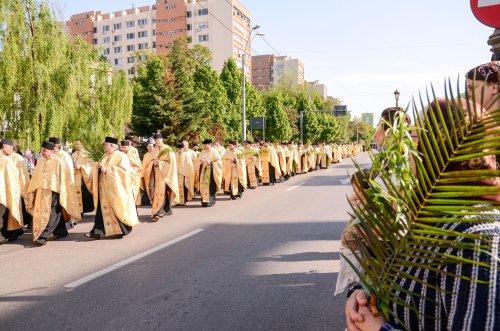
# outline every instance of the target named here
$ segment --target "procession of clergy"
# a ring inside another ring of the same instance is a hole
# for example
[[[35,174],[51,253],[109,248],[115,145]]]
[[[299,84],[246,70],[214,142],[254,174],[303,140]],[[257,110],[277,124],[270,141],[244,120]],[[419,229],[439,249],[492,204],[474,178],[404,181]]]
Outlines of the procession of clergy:
[[[94,162],[79,140],[74,143],[75,151],[71,156],[61,148],[61,138],[54,137],[42,143],[41,154],[31,179],[22,156],[15,152],[16,142],[4,138],[1,143],[0,158],[0,245],[15,240],[24,233],[24,226],[32,230],[34,244],[41,246],[47,244],[47,240],[67,237],[69,228],[81,219],[84,213],[95,212],[94,227],[85,236],[95,239],[120,238],[130,232],[138,222],[137,205],[151,205],[151,220],[155,222],[172,213],[172,205],[184,205],[198,194],[204,207],[212,207],[215,203],[217,194],[221,189],[233,199],[241,198],[245,189],[254,189],[261,185],[272,185],[283,182],[293,176],[328,167],[362,151],[362,146],[358,144],[336,144],[298,145],[294,143],[246,142],[241,148],[236,141],[230,141],[227,148],[208,140],[203,141],[203,150],[190,149],[187,140],[179,143],[176,149],[164,144],[161,134],[155,134],[147,140],[147,150],[141,162],[138,150],[132,145],[133,137],[127,136],[121,143],[115,137],[106,137],[103,145],[104,155],[100,162]]]

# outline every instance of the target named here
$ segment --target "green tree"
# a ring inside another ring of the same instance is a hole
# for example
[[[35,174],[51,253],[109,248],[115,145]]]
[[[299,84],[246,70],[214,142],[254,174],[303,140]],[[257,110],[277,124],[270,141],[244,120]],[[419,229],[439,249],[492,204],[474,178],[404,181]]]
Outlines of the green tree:
[[[272,91],[265,94],[264,103],[267,109],[266,114],[266,121],[267,125],[266,130],[266,138],[273,141],[287,140],[291,138],[292,132],[287,114],[283,107],[283,102],[281,94]]]
[[[71,140],[75,138],[87,139],[87,145],[98,154],[100,149],[94,142],[101,141],[107,135],[123,136],[125,124],[129,122],[131,114],[132,89],[126,77],[119,73],[112,73],[109,65],[101,60],[92,46],[78,39],[74,41],[69,40],[47,3],[33,0],[0,0],[0,20],[3,24],[0,33],[3,47],[0,51],[0,113],[3,124],[3,137],[16,139],[24,147],[39,149],[42,141],[51,136],[59,136],[66,140]]]

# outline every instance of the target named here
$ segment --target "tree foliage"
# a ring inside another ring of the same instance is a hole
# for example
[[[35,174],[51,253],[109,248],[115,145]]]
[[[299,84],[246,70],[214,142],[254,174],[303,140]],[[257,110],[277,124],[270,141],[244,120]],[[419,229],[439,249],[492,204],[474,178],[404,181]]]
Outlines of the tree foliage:
[[[124,73],[113,73],[108,63],[101,60],[92,46],[78,39],[72,42],[65,33],[47,3],[33,0],[0,0],[0,13],[2,49],[0,49],[0,113],[3,123],[2,136],[18,140],[22,147],[40,148],[41,142],[51,136],[59,136],[68,141],[78,138],[85,139],[91,150],[97,147],[97,142],[102,142],[105,135],[123,136],[125,124],[130,121],[132,102],[132,89]]]

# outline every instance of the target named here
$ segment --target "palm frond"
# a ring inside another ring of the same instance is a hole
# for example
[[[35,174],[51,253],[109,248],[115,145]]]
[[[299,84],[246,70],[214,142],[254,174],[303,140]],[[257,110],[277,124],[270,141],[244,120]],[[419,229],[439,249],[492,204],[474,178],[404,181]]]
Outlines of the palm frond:
[[[360,203],[356,206],[352,205],[355,219],[351,226],[357,246],[353,253],[364,270],[356,270],[361,279],[364,290],[376,298],[377,306],[387,318],[398,320],[392,309],[395,303],[416,313],[420,318],[424,317],[415,305],[415,300],[431,300],[405,289],[396,279],[404,279],[424,285],[437,291],[446,291],[440,287],[422,280],[411,272],[412,268],[419,268],[442,275],[458,277],[475,282],[480,281],[451,273],[441,266],[460,263],[491,267],[488,263],[476,261],[456,253],[461,250],[474,250],[490,255],[491,237],[456,230],[458,224],[499,221],[499,203],[484,197],[500,195],[500,186],[486,185],[485,181],[500,177],[500,170],[482,168],[462,170],[461,165],[481,165],[480,158],[493,155],[500,155],[500,109],[485,112],[482,107],[484,91],[480,101],[466,91],[464,99],[456,98],[460,95],[459,82],[455,95],[449,79],[445,83],[445,99],[438,99],[432,86],[425,94],[413,99],[411,106],[399,115],[390,127],[389,134],[383,150],[377,154],[370,154],[373,163],[370,174],[364,177],[370,187],[356,192]],[[412,110],[416,124],[410,128],[405,122],[406,113]],[[404,293],[411,299],[401,300],[397,293]],[[418,146],[412,139],[412,131],[418,136]],[[377,180],[372,180],[374,173],[378,174]]]

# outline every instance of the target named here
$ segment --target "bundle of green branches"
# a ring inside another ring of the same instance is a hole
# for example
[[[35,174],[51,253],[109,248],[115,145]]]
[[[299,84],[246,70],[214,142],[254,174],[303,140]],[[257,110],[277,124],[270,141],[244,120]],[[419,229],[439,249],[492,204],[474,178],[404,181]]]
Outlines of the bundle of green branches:
[[[500,177],[500,170],[478,169],[457,170],[456,165],[465,162],[470,164],[483,157],[500,154],[500,109],[482,111],[482,102],[466,92],[463,98],[453,96],[451,84],[448,80],[445,84],[446,97],[438,100],[433,89],[426,93],[426,103],[420,95],[418,102],[414,99],[411,106],[416,124],[410,128],[404,120],[410,107],[400,113],[392,124],[381,152],[370,154],[373,162],[371,172],[378,174],[378,180],[372,180],[370,175],[365,176],[371,187],[358,191],[359,204],[353,207],[355,221],[352,226],[357,246],[353,252],[363,269],[357,271],[364,290],[369,295],[373,315],[381,313],[388,319],[398,320],[391,309],[394,303],[412,310],[423,319],[422,314],[411,298],[429,300],[402,287],[395,279],[407,279],[440,291],[445,290],[425,282],[413,274],[404,272],[412,267],[446,274],[446,269],[438,266],[449,264],[478,264],[485,267],[492,267],[487,263],[461,257],[449,252],[448,248],[469,249],[479,240],[481,252],[489,252],[491,245],[490,237],[483,235],[458,233],[439,226],[444,222],[488,222],[488,216],[498,215],[499,203],[483,197],[500,195],[500,186],[484,184],[486,180]],[[413,261],[424,254],[428,262],[424,265]],[[401,300],[396,293],[405,293],[411,299]],[[471,239],[470,241],[454,241],[459,237]],[[461,96],[458,83],[456,96]],[[418,136],[418,145],[411,137]],[[447,274],[453,277],[461,276]]]

